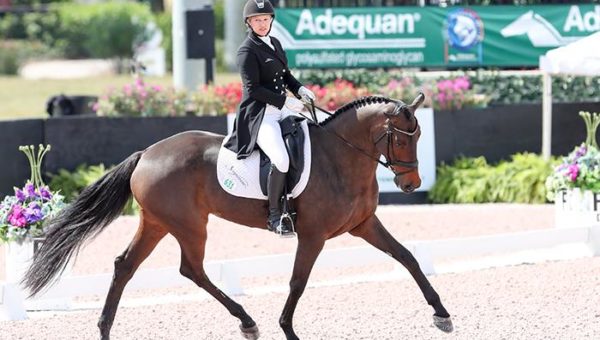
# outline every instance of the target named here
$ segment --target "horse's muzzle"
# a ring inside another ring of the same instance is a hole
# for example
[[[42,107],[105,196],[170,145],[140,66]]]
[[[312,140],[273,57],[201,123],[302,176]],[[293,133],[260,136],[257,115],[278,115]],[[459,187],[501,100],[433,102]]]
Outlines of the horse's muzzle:
[[[397,187],[406,193],[410,193],[421,186],[421,180],[419,176],[417,171],[407,173],[394,176],[394,182]]]

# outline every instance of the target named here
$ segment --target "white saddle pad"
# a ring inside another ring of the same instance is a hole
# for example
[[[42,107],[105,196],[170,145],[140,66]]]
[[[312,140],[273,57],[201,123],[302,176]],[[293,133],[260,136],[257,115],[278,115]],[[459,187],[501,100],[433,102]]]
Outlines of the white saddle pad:
[[[266,200],[268,198],[262,192],[259,180],[260,153],[257,149],[248,157],[238,161],[236,153],[222,146],[230,139],[229,134],[224,140],[219,152],[217,164],[217,173],[219,184],[224,190],[232,195],[240,197]],[[291,192],[291,196],[295,198],[301,194],[305,188],[309,180],[311,164],[311,148],[310,137],[308,129],[308,124],[305,119],[301,124],[305,135],[304,144],[304,168],[297,184]]]

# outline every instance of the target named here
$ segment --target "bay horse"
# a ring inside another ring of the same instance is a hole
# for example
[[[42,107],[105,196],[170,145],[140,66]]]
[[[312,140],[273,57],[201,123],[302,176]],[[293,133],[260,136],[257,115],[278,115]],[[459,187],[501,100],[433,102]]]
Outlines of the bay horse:
[[[98,324],[102,340],[109,339],[118,304],[125,286],[141,263],[153,250],[159,241],[168,233],[174,236],[181,248],[180,273],[208,292],[239,320],[242,336],[247,339],[258,339],[259,331],[255,322],[241,306],[216,287],[208,278],[203,267],[209,213],[248,227],[266,229],[267,201],[235,197],[225,192],[217,182],[216,166],[217,158],[224,136],[202,131],[187,131],[162,140],[142,151],[135,152],[96,182],[83,190],[77,199],[48,222],[46,238],[22,281],[33,296],[58,278],[67,263],[87,239],[94,237],[118,216],[132,195],[140,206],[140,220],[137,232],[128,247],[114,262],[114,274]],[[364,97],[346,104],[318,126],[311,123],[310,129],[312,154],[311,177],[303,193],[294,200],[297,213],[296,229],[298,241],[293,271],[289,285],[290,291],[279,320],[280,325],[287,339],[299,339],[293,328],[293,315],[314,264],[326,241],[347,232],[364,240],[392,257],[406,267],[418,285],[427,302],[434,310],[434,324],[444,332],[454,330],[450,316],[411,253],[386,230],[375,214],[378,203],[377,163],[382,154],[387,160],[386,165],[395,173],[394,182],[403,192],[411,192],[420,186],[416,148],[421,131],[414,112],[425,98],[420,94],[411,104],[379,96]]]

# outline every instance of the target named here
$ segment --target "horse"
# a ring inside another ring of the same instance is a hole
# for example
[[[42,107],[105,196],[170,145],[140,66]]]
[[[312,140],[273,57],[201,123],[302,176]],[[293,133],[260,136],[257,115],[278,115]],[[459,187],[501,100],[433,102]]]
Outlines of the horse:
[[[68,262],[86,240],[94,237],[119,215],[132,195],[140,206],[139,228],[130,244],[114,261],[114,274],[98,324],[101,339],[108,340],[122,292],[143,260],[150,254],[161,239],[169,233],[176,239],[181,249],[180,273],[205,290],[225,307],[229,313],[240,320],[241,335],[247,339],[258,339],[259,331],[255,322],[240,305],[216,287],[207,276],[203,267],[209,213],[248,227],[266,229],[267,201],[236,197],[225,192],[217,182],[216,165],[218,155],[224,136],[202,131],[187,131],[162,140],[142,151],[137,151],[80,193],[77,199],[47,223],[45,239],[23,279],[23,283],[33,296],[56,280]],[[362,97],[344,105],[319,124],[309,124],[312,153],[311,176],[304,191],[295,200],[294,205],[297,213],[296,228],[298,243],[289,286],[289,294],[278,322],[287,339],[299,339],[292,326],[293,315],[315,262],[327,240],[347,232],[364,240],[392,257],[406,267],[422,292],[426,302],[434,308],[433,322],[443,332],[452,332],[453,325],[449,314],[411,253],[386,230],[375,214],[378,203],[377,165],[382,155],[388,160],[385,164],[394,174],[394,182],[403,192],[410,193],[420,186],[421,180],[418,172],[417,143],[421,133],[414,111],[423,103],[424,95],[420,93],[411,104],[380,96]]]

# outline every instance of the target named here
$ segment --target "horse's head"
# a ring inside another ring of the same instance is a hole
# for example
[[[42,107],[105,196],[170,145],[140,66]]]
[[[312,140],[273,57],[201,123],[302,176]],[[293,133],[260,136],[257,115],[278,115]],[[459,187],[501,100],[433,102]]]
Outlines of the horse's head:
[[[409,193],[413,191],[421,185],[421,180],[418,171],[417,148],[417,142],[421,133],[419,125],[415,115],[415,111],[423,102],[426,97],[421,92],[411,104],[406,104],[401,101],[396,101],[394,106],[391,106],[389,112],[385,113],[386,119],[383,125],[384,131],[376,132],[375,145],[378,151],[385,157],[389,169],[391,169],[395,175],[394,182],[398,188],[405,192]]]

